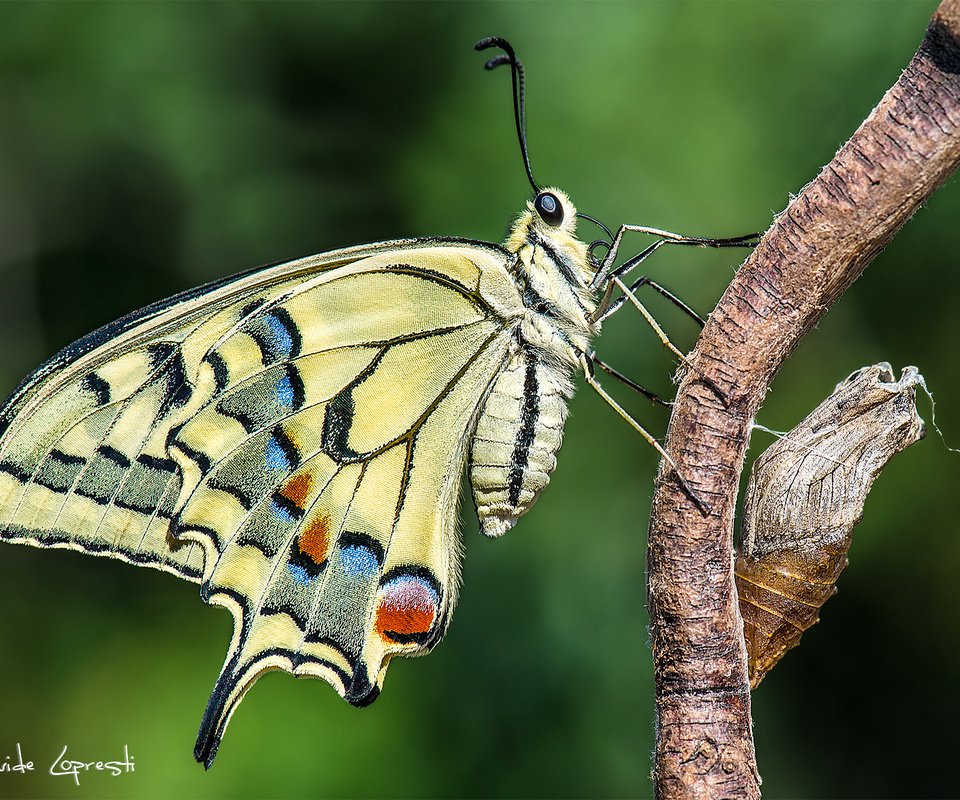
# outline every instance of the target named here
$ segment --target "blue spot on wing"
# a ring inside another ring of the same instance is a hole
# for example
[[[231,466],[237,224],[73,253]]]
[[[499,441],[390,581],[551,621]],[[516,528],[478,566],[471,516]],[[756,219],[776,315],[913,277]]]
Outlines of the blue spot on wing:
[[[293,466],[287,453],[278,441],[275,436],[270,436],[267,440],[265,455],[265,460],[267,468],[273,470],[289,471]]]
[[[289,374],[284,374],[282,378],[277,382],[276,389],[276,398],[279,405],[289,408],[293,407],[295,403],[295,390]]]
[[[301,585],[309,585],[316,577],[318,573],[314,571],[313,574],[305,567],[298,564],[288,562],[287,568],[294,580]]]
[[[275,313],[271,313],[266,316],[265,320],[273,337],[272,346],[274,353],[277,358],[289,358],[293,351],[295,342],[286,322]]]
[[[271,502],[271,507],[275,516],[279,518],[284,522],[288,524],[296,522],[298,519],[289,508],[282,505],[274,499]]]
[[[354,579],[369,579],[377,575],[379,570],[379,561],[376,554],[370,549],[361,545],[351,545],[340,548],[340,562],[347,576]]]
[[[257,344],[260,348],[264,365],[295,359],[299,353],[302,341],[296,324],[288,312],[282,307],[276,307],[261,316],[257,311],[259,307],[251,304],[249,313],[243,314],[246,318],[245,331]]]

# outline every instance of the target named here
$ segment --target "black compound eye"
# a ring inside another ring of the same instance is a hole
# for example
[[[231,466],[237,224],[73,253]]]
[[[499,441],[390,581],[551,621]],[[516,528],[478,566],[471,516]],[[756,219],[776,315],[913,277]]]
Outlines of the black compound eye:
[[[536,197],[534,203],[534,207],[543,220],[549,225],[553,227],[557,227],[562,224],[564,215],[563,208],[557,196],[549,192],[541,192]]]

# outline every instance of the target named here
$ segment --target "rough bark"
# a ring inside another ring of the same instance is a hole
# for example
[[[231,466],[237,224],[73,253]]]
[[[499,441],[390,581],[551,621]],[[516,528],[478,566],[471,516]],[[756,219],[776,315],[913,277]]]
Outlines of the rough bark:
[[[657,737],[653,778],[657,797],[758,797],[760,780],[755,760],[743,626],[734,586],[733,525],[736,495],[752,422],[777,370],[799,342],[927,198],[950,176],[960,162],[960,0],[944,0],[935,14],[918,51],[902,75],[848,142],[775,221],[721,298],[691,356],[692,363],[723,393],[721,398],[697,373],[689,372],[680,385],[665,446],[692,487],[711,507],[705,516],[662,463],[654,494],[648,549],[648,596],[656,689]]]

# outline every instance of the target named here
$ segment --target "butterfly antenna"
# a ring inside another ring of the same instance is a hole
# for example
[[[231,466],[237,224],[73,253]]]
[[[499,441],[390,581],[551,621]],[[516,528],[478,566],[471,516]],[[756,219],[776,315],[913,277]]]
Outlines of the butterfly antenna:
[[[577,212],[576,216],[586,220],[594,224],[603,230],[606,234],[609,240],[610,241],[598,240],[599,243],[606,244],[609,249],[615,236],[610,229],[601,221],[587,214],[581,212]],[[598,242],[594,242],[591,247],[595,244]]]
[[[510,64],[512,73],[514,107],[516,128],[522,156],[528,179],[534,191],[539,193],[540,189],[534,178],[527,147],[525,115],[524,70],[522,63],[518,59],[512,46],[507,40],[499,37],[487,37],[475,43],[475,50],[480,51],[493,47],[499,48],[505,52],[485,62],[485,69],[492,70],[504,64]]]

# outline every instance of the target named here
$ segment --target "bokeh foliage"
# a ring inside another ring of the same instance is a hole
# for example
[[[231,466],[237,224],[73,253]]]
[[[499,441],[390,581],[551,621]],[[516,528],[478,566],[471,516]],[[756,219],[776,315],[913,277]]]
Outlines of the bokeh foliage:
[[[530,143],[538,180],[566,188],[583,210],[614,225],[627,220],[700,235],[732,235],[763,228],[857,126],[908,61],[936,4],[932,2],[435,3],[1,4],[0,22],[0,394],[42,360],[86,331],[160,297],[250,266],[343,246],[404,236],[448,234],[498,240],[529,193],[516,151],[506,71],[485,76],[471,43],[491,33],[510,37],[527,63]],[[430,658],[394,663],[382,697],[368,710],[352,710],[323,685],[274,674],[262,679],[236,713],[214,768],[207,774],[191,760],[193,736],[229,638],[229,614],[203,605],[195,587],[159,573],[66,552],[4,547],[0,556],[0,765],[19,741],[39,771],[25,777],[0,773],[0,796],[129,797],[629,797],[649,795],[653,691],[644,606],[644,546],[655,456],[590,392],[576,397],[556,476],[534,511],[502,541],[483,541],[466,505],[464,591],[448,637]],[[960,661],[956,584],[960,563],[955,504],[960,458],[932,436],[896,459],[873,489],[837,598],[826,604],[823,620],[754,694],[757,749],[767,797],[937,796],[954,792],[928,757],[954,734]],[[956,349],[958,181],[953,180],[924,208],[797,351],[775,383],[759,421],[772,428],[789,429],[853,369],[879,360],[918,365],[939,401],[938,418],[951,445],[960,446],[960,373]],[[742,253],[685,251],[658,253],[649,272],[707,313],[727,283]],[[598,348],[603,357],[657,391],[670,392],[671,361],[642,322],[626,310],[609,325]],[[126,742],[137,760],[135,775],[86,775],[79,786],[43,773],[64,743],[83,760],[116,758]],[[691,347],[696,330],[670,309],[650,300],[682,347]],[[662,433],[667,415],[626,397],[652,431]]]

